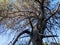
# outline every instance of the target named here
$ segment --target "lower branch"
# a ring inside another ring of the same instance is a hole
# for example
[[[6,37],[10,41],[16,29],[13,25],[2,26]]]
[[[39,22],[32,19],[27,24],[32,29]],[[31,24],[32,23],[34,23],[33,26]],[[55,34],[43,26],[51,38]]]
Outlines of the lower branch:
[[[20,33],[19,34],[13,42],[12,45],[16,45],[15,44],[20,36],[25,33],[29,34],[31,33],[27,30],[24,31]]]
[[[56,35],[44,35],[43,38],[54,37],[59,37]]]
[[[28,43],[28,45],[30,45],[32,39],[30,39]]]

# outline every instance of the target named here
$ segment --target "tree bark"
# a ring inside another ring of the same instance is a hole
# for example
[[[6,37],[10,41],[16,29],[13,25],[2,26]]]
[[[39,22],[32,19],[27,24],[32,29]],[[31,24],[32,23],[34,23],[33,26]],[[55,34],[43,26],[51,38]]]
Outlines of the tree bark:
[[[32,41],[31,39],[33,45],[42,45],[42,41],[43,37],[41,35],[40,37],[38,32],[40,31],[36,30],[34,31],[33,32],[33,33],[31,37]]]
[[[42,38],[38,38],[37,40],[32,39],[32,41],[33,45],[42,45]]]

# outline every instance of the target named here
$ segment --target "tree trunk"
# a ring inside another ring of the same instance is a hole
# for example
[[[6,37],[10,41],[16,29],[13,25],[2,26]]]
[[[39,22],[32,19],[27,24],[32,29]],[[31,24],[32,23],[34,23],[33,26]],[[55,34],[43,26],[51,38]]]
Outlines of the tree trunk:
[[[35,45],[42,45],[42,38],[43,40],[42,36],[39,36],[38,31],[39,30],[35,30],[32,35],[31,37],[32,41],[32,44]]]
[[[35,45],[42,45],[42,40],[43,39],[39,38],[36,40],[32,39],[32,44]]]

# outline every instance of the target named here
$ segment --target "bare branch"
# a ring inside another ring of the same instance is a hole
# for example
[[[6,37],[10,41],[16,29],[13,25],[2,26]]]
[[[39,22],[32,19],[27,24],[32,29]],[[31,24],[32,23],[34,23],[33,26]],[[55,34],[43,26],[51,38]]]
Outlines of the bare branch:
[[[46,22],[57,13],[60,3],[58,3],[58,5],[54,11],[55,12],[51,12],[51,16],[49,17],[45,20]]]
[[[8,12],[8,14],[12,14],[16,13],[23,12],[35,13],[36,12],[30,11],[22,11],[18,10],[20,11]]]
[[[56,35],[43,35],[44,38],[51,37],[59,37]]]
[[[19,38],[22,38],[29,37],[29,35],[25,36]]]
[[[53,37],[59,37],[56,35],[48,35],[40,34],[38,35],[44,37],[42,38]]]
[[[13,42],[12,45],[16,45],[15,44],[18,40],[18,39],[21,35],[25,33],[29,34],[31,33],[27,30],[24,31],[20,33],[19,34]]]
[[[30,39],[27,45],[30,45],[32,39]]]
[[[32,34],[33,32],[33,26],[31,20],[31,18],[29,18],[29,22],[32,29]]]
[[[46,6],[43,7],[47,9],[50,11],[51,14],[51,9]]]
[[[53,35],[52,31],[47,28],[48,31]],[[56,42],[57,42],[55,38],[56,37],[53,37]],[[57,34],[56,36],[58,37]]]

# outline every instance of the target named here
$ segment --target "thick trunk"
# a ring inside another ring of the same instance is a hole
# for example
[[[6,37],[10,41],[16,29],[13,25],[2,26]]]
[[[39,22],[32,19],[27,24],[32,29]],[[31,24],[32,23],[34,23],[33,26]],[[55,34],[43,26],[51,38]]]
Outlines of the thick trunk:
[[[37,38],[39,39],[36,40],[32,39],[32,44],[35,45],[42,45],[42,39]]]
[[[42,45],[42,38],[43,40],[42,36],[39,36],[38,30],[35,30],[32,35],[31,37],[32,41],[31,39],[33,45]]]

